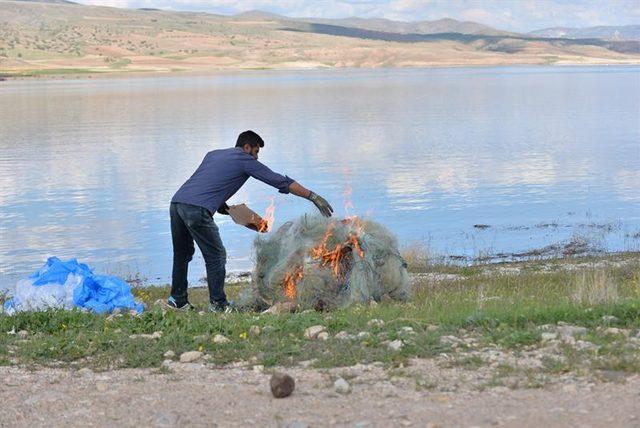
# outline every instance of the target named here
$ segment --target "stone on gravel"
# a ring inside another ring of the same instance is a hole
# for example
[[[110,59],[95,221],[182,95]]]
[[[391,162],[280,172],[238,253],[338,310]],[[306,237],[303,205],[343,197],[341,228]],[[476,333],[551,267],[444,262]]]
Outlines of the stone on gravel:
[[[91,369],[84,367],[86,368],[80,368],[82,369],[78,370],[77,374],[81,376],[85,376],[93,374],[93,372]]]
[[[167,350],[163,355],[165,358],[171,359],[175,357],[175,352],[171,350]]]
[[[395,351],[398,351],[402,349],[404,346],[404,342],[401,340],[395,340],[389,343],[388,342],[388,346],[391,350]]]
[[[367,326],[370,327],[377,327],[379,328],[384,326],[385,324],[383,320],[379,319],[372,319],[367,322]]]
[[[557,335],[556,333],[552,333],[546,332],[541,334],[541,338],[543,342],[557,339]]]
[[[261,331],[260,327],[256,325],[252,325],[249,329],[249,335],[255,337],[259,336],[261,332]]]
[[[213,342],[218,344],[222,344],[231,342],[231,340],[226,337],[225,336],[220,334],[216,334],[213,339]]]
[[[455,347],[460,345],[464,343],[463,340],[455,336],[449,335],[448,336],[444,336],[440,337],[440,341],[441,343],[450,345]]]
[[[183,363],[189,363],[194,362],[200,359],[204,355],[202,352],[198,351],[187,351],[189,352],[185,352],[180,355],[180,362]]]
[[[318,335],[323,332],[327,330],[326,329],[325,327],[321,325],[316,325],[307,328],[304,333],[304,337],[308,339],[314,339],[318,338]]]
[[[161,331],[157,331],[151,334],[147,334],[141,333],[143,334],[134,334],[129,336],[130,339],[140,339],[138,338],[147,339],[158,339],[162,337],[162,333]]]
[[[318,334],[316,338],[319,340],[321,340],[325,341],[329,339],[329,333],[325,331],[323,331]]]
[[[604,330],[604,332],[605,335],[620,335],[622,334],[626,336],[629,334],[628,330],[612,327],[610,327]]]
[[[345,331],[341,331],[334,336],[336,339],[345,340],[354,339],[354,335],[350,334]]]
[[[347,394],[351,392],[351,387],[349,383],[344,379],[340,376],[334,383],[334,390],[338,393],[343,394]]]
[[[270,382],[270,388],[272,393],[275,398],[284,398],[289,396],[294,391],[295,387],[295,382],[293,378],[289,375],[285,373],[276,373],[271,376]]]
[[[557,327],[557,333],[563,338],[574,337],[579,335],[583,335],[587,333],[587,329],[585,327],[569,325],[561,325]]]

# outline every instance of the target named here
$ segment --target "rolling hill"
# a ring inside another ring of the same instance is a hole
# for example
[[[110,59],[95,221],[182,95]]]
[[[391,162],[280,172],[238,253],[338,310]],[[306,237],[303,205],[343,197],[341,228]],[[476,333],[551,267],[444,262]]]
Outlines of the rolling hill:
[[[7,75],[49,75],[73,73],[172,72],[208,72],[217,70],[343,67],[416,67],[530,64],[640,64],[640,42],[619,40],[550,38],[506,32],[479,24],[448,19],[408,23],[377,19],[354,18],[334,20],[292,18],[256,11],[233,16],[148,9],[123,9],[82,5],[63,0],[15,0],[0,2],[0,73]]]

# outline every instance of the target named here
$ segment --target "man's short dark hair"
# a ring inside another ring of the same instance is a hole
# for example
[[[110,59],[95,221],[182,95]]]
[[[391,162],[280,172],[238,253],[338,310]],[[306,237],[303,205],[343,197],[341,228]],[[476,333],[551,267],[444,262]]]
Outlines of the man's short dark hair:
[[[235,147],[242,147],[246,144],[249,144],[253,148],[257,146],[264,147],[264,142],[262,138],[258,134],[251,130],[247,130],[239,134]]]

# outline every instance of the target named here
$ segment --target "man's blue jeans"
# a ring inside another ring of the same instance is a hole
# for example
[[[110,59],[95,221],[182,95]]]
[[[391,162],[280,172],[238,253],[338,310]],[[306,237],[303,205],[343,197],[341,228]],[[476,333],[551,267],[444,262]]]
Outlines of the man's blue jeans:
[[[218,228],[214,221],[211,213],[203,207],[180,203],[171,203],[170,208],[171,227],[173,247],[173,263],[171,295],[180,306],[188,301],[187,287],[188,265],[192,259],[195,251],[194,240],[201,251],[205,262],[210,302],[216,304],[226,304],[227,300],[224,290],[226,251],[220,237]]]

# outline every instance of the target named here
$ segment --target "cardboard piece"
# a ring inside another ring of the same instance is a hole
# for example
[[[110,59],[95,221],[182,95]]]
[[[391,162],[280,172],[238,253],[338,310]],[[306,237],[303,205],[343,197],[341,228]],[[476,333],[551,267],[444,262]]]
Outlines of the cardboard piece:
[[[258,214],[246,206],[246,204],[230,205],[228,211],[228,212],[234,222],[255,231],[263,233],[269,232],[266,221]]]

